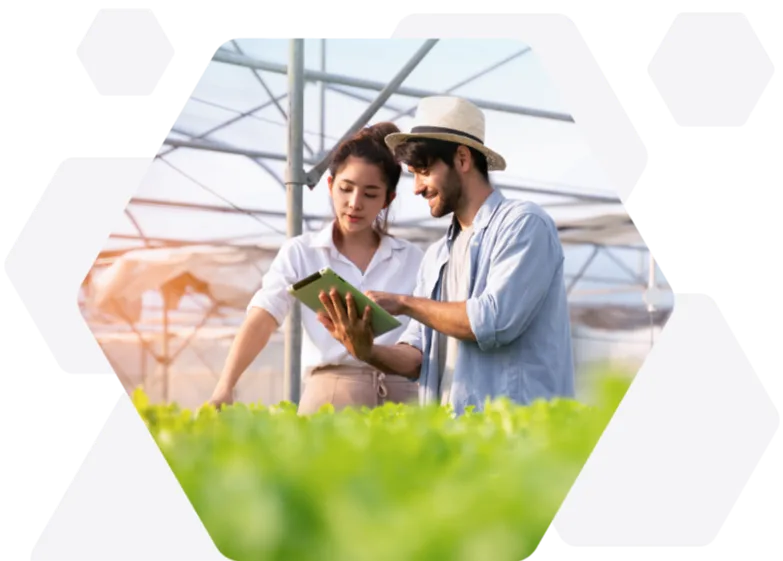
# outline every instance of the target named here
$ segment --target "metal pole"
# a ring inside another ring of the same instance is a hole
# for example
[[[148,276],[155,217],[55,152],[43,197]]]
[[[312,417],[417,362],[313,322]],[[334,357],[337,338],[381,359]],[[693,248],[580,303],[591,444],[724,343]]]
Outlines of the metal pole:
[[[647,250],[648,264],[648,271],[645,294],[645,298],[644,299],[648,310],[651,314],[657,308],[656,303],[657,305],[658,288],[656,285],[656,268],[655,260],[650,249]]]
[[[163,402],[168,404],[169,398],[169,317],[168,310],[169,300],[166,293],[165,287],[162,291],[163,297],[163,304],[162,327],[163,331],[162,344],[162,355],[161,359],[163,379]]]
[[[320,162],[308,173],[306,178],[308,186],[312,188],[316,185],[327,168],[333,151],[345,140],[364,126],[369,120],[399,88],[404,81],[439,40],[431,39],[426,41],[390,82],[385,86],[374,100],[356,120],[335,145],[334,149],[328,154],[323,156]]]
[[[290,41],[288,82],[289,94],[287,162],[286,176],[287,210],[287,234],[289,238],[302,234],[302,221],[303,207],[302,190],[305,182],[303,146],[304,70],[304,39],[293,39]],[[301,305],[295,301],[287,318],[285,348],[285,398],[294,403],[299,403],[301,376],[301,346],[302,340],[301,317]]]
[[[484,109],[568,122],[575,122],[571,115],[558,112],[550,111],[467,97],[467,99],[479,107]],[[327,83],[360,88],[378,91],[382,91],[387,85],[381,82],[331,73],[309,70],[304,72],[304,79],[311,81],[323,81]],[[218,50],[213,56],[212,60],[219,62],[238,65],[281,74],[287,74],[287,66],[279,64],[251,58],[226,51]],[[407,87],[400,87],[395,93],[411,97],[422,98],[441,94],[437,91]]]
[[[654,344],[655,340],[654,325],[654,319],[653,314],[656,309],[656,285],[655,287],[656,281],[655,260],[651,251],[648,250],[649,266],[648,277],[647,300],[647,308],[649,316],[650,326],[650,349]]]
[[[325,151],[326,110],[326,101],[325,97],[326,93],[326,84],[320,81],[319,86],[320,108],[320,131],[319,156],[323,155]],[[320,69],[322,72],[326,72],[326,40],[325,38],[321,40],[321,52]]]
[[[656,263],[652,252],[648,250],[649,267],[648,276],[648,288],[652,290],[656,288]]]

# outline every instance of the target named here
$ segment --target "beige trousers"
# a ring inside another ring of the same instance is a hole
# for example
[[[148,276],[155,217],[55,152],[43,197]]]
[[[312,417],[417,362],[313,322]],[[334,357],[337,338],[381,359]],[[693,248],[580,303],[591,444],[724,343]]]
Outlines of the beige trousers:
[[[315,368],[306,381],[298,409],[298,413],[304,415],[315,413],[323,404],[332,403],[336,412],[348,406],[358,409],[364,406],[372,408],[382,405],[386,402],[418,404],[418,383],[398,375],[388,375],[370,368],[343,366]]]

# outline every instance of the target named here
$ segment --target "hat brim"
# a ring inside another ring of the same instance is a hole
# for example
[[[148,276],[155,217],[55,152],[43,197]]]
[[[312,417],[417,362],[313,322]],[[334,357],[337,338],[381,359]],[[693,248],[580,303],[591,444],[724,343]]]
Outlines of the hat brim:
[[[499,154],[481,143],[457,134],[443,133],[431,133],[393,133],[386,136],[385,141],[388,147],[393,151],[400,144],[410,139],[427,138],[448,141],[472,147],[487,157],[488,171],[500,171],[505,170],[506,166],[505,159]]]

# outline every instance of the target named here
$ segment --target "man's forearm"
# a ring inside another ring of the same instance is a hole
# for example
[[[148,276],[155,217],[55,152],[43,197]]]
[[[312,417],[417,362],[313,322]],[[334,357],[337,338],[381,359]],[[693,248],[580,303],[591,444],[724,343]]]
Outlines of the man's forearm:
[[[467,313],[466,302],[441,302],[425,298],[420,298],[409,296],[401,296],[401,303],[404,314],[424,325],[446,335],[462,340],[476,341]]]
[[[406,344],[398,344],[390,346],[380,345],[373,345],[370,355],[364,362],[385,373],[400,375],[411,379],[415,379],[419,377],[422,360],[422,353],[416,348]]]

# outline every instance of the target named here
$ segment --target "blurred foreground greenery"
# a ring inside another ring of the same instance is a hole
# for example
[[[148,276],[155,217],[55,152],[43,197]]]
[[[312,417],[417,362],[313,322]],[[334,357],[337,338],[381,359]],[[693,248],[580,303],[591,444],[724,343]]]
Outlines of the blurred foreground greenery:
[[[589,406],[572,400],[539,401],[522,408],[502,399],[488,403],[483,413],[470,412],[456,418],[449,409],[435,406],[417,407],[389,404],[373,410],[335,412],[329,407],[311,417],[297,416],[295,405],[285,402],[275,406],[235,404],[218,412],[207,405],[196,411],[183,410],[174,405],[152,405],[139,389],[132,399],[216,546],[227,557],[234,560],[303,561],[517,561],[532,554],[632,380],[624,374],[606,371],[600,375]]]

